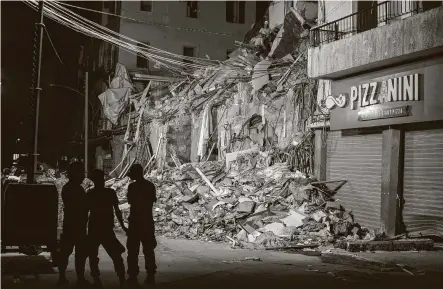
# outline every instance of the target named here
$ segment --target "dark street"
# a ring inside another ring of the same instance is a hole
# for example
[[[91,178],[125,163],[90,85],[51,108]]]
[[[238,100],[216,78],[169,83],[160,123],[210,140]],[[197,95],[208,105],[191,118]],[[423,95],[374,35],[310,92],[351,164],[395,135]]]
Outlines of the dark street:
[[[308,256],[298,253],[290,253],[267,251],[256,251],[236,249],[231,249],[225,244],[204,243],[196,241],[159,238],[159,245],[156,251],[158,267],[157,282],[156,288],[241,288],[356,288],[367,288],[376,286],[380,288],[439,288],[443,283],[443,276],[442,251],[428,252],[405,252],[406,256],[415,254],[416,268],[408,267],[413,276],[395,266],[384,267],[377,262],[367,262],[354,258],[336,256],[332,257],[320,256]],[[12,256],[5,255],[2,259],[2,288],[14,289],[47,288],[55,288],[58,275],[44,255],[36,257]],[[101,277],[105,288],[118,288],[118,280],[113,270],[112,263],[102,248],[100,255],[101,259],[100,266],[102,273]],[[73,269],[73,256],[71,258],[68,275],[71,285],[75,285],[75,273]],[[21,274],[19,282],[14,283],[14,274]],[[144,278],[144,274],[140,274],[139,279],[141,285]],[[125,242],[125,237],[120,235],[121,242]],[[142,267],[143,258],[139,258]],[[426,262],[419,256],[426,257]],[[371,253],[375,254],[388,254],[386,253]]]

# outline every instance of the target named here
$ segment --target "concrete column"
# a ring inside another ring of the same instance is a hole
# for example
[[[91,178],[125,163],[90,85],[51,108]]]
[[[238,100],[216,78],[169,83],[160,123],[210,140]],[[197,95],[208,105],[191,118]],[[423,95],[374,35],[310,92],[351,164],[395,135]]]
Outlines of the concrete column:
[[[401,214],[402,186],[404,150],[404,132],[396,129],[383,130],[383,140],[382,144],[383,148],[382,169],[382,184],[381,207],[381,230],[391,237],[400,233],[401,227]]]

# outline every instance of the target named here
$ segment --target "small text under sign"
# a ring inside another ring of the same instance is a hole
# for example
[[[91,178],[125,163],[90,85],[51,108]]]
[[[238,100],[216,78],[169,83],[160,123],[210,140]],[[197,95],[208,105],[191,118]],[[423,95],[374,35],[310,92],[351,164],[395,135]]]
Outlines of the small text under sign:
[[[409,116],[410,114],[410,107],[408,106],[400,106],[402,107],[390,108],[380,108],[378,109],[374,108],[370,108],[362,110],[358,113],[358,120],[361,121],[373,120],[378,119],[382,119],[400,117]]]

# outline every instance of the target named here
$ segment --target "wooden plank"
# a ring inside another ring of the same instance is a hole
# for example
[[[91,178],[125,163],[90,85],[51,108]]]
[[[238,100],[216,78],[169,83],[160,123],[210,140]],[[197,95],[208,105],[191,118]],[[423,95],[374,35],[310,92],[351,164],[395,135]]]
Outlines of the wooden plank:
[[[400,227],[401,211],[400,200],[402,200],[402,186],[401,181],[403,170],[402,166],[403,160],[404,134],[401,130],[393,129],[383,130],[382,136],[383,135],[382,147],[383,151],[382,166],[382,184],[381,188],[382,192],[381,199],[381,229],[389,238],[399,234]]]
[[[214,142],[212,146],[210,152],[209,150],[208,158],[207,156],[206,161],[208,161],[211,155],[216,143]]]
[[[200,169],[194,166],[194,168],[201,177],[212,190],[213,192],[212,196],[217,197],[219,196],[219,192],[218,191],[205,175],[202,173]]]

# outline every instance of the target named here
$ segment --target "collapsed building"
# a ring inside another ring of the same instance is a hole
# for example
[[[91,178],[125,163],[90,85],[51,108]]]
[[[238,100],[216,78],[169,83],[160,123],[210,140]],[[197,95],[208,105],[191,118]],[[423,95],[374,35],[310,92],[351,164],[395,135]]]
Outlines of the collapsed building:
[[[118,64],[109,88],[99,96],[106,119],[115,126],[124,118],[125,126],[120,135],[114,135],[111,142],[113,166],[106,184],[117,190],[122,211],[127,215],[126,193],[130,180],[125,176],[132,163],[141,163],[145,170],[145,176],[157,185],[159,201],[154,210],[158,232],[166,236],[229,242],[234,246],[249,247],[279,247],[297,244],[308,248],[327,244],[339,238],[375,238],[375,233],[361,227],[352,220],[352,212],[348,212],[334,200],[335,193],[343,183],[338,182],[332,190],[314,178],[314,136],[310,127],[313,117],[319,113],[316,102],[317,82],[308,78],[307,71],[309,36],[308,30],[314,23],[304,18],[298,9],[291,7],[284,17],[283,23],[270,25],[267,20],[255,25],[242,42],[236,42],[237,48],[219,65],[193,71],[192,77],[171,79],[132,74],[122,65]],[[111,153],[99,147],[97,161]]]
[[[154,210],[157,232],[166,236],[229,242],[236,246],[256,248],[295,246],[309,248],[345,241],[386,239],[385,233],[394,239],[397,232],[381,225],[382,197],[377,188],[382,180],[382,136],[362,132],[360,136],[346,135],[343,107],[342,99],[329,96],[332,89],[341,82],[308,77],[308,72],[319,59],[314,59],[313,53],[327,53],[316,47],[318,39],[332,37],[329,30],[313,29],[309,38],[309,30],[315,23],[298,9],[291,7],[285,15],[283,23],[270,25],[267,21],[257,22],[242,42],[237,42],[237,49],[218,65],[194,71],[192,76],[171,78],[149,76],[128,72],[123,65],[117,65],[115,76],[108,90],[99,96],[107,121],[113,124],[122,123],[120,133],[111,136],[110,149],[97,148],[96,160],[108,159],[112,161],[107,184],[117,191],[121,209],[127,214],[126,192],[130,181],[125,175],[132,163],[141,163],[145,170],[145,176],[157,185],[159,201]],[[362,171],[369,172],[368,185],[362,184]],[[330,123],[340,131],[328,133]]]

